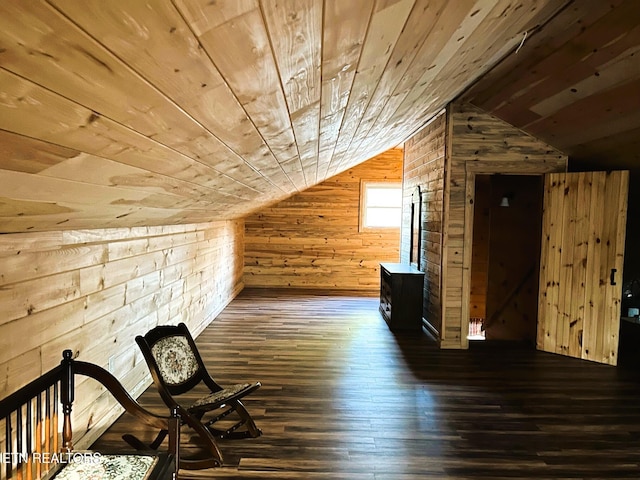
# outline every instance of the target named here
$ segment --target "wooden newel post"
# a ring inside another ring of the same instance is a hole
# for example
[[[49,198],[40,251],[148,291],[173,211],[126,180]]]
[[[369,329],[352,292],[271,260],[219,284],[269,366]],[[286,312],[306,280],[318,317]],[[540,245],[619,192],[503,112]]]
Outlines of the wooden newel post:
[[[72,441],[72,431],[71,416],[72,406],[74,399],[74,383],[73,360],[73,354],[71,350],[64,350],[63,355],[63,359],[61,362],[63,370],[62,372],[61,400],[64,418],[62,437],[62,452],[71,452],[73,448]]]

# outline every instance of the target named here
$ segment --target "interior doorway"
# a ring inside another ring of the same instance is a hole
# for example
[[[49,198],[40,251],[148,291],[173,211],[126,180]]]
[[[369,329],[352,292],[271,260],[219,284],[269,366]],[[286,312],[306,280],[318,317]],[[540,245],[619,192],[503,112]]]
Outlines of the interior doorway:
[[[473,236],[471,257],[469,315],[470,319],[469,342],[485,340],[518,343],[535,348],[537,330],[539,278],[543,194],[543,177],[539,175],[516,175],[476,174],[473,213]]]

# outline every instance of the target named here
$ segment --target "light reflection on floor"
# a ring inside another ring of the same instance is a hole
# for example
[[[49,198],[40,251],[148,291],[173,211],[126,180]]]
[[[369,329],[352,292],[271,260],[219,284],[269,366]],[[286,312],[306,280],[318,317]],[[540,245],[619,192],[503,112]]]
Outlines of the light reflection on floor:
[[[394,336],[380,315],[363,315],[359,320],[356,328],[352,327],[348,341],[343,347],[343,367],[336,382],[339,386],[336,396],[336,407],[345,423],[345,428],[358,433],[358,444],[361,449],[363,438],[370,437],[366,442],[379,456],[382,467],[385,458],[391,458],[400,455],[412,456],[418,451],[428,451],[442,455],[442,442],[436,440],[435,431],[441,436],[440,428],[433,413],[438,406],[428,383],[415,375],[403,349],[403,345],[407,339],[400,334]],[[350,455],[354,461],[362,457],[370,457],[372,452],[360,452],[356,448]],[[419,341],[420,333],[410,333],[409,339]],[[404,471],[402,465],[395,465],[396,473],[400,474]],[[345,437],[343,446],[348,448],[351,440]],[[435,433],[430,437],[429,432]]]

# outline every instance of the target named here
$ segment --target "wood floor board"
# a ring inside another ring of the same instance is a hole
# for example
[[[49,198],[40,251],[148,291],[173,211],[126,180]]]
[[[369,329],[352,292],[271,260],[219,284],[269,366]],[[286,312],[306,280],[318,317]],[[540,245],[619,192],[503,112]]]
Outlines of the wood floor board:
[[[196,340],[214,378],[223,385],[259,379],[264,385],[243,402],[264,434],[256,439],[219,441],[226,462],[223,468],[183,473],[182,478],[195,479],[416,480],[425,479],[556,479],[560,480],[640,478],[640,373],[630,368],[608,366],[533,350],[525,346],[473,345],[466,351],[439,350],[426,334],[393,335],[379,314],[377,298],[329,292],[266,290],[244,290]],[[141,436],[154,436],[129,418],[122,417],[95,443],[94,448],[127,448],[120,438],[123,433],[134,431]],[[138,400],[155,411],[163,410],[153,386]],[[195,452],[188,435],[182,435],[185,452]]]

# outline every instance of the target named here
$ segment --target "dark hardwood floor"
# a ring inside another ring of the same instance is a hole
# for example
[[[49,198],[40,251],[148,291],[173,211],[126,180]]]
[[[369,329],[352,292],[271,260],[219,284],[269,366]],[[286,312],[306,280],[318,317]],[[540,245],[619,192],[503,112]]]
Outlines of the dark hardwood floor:
[[[218,469],[184,472],[183,478],[252,479],[339,479],[362,480],[465,479],[607,479],[640,478],[640,377],[635,370],[600,365],[519,347],[485,345],[465,351],[441,351],[424,335],[396,336],[389,331],[377,310],[378,299],[291,292],[254,290],[242,292],[196,340],[213,375],[222,385],[259,379],[264,385],[244,402],[263,432],[261,438],[220,441],[227,465]],[[141,430],[132,419],[122,418],[93,446],[103,448],[122,446],[121,433]],[[139,400],[154,409],[160,404],[153,386]]]

